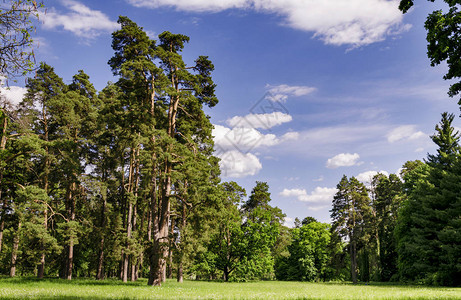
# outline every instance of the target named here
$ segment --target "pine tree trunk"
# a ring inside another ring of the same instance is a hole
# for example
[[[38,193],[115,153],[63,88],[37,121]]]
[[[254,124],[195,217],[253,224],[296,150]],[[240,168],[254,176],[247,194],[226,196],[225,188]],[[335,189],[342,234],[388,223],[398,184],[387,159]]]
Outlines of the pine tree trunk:
[[[3,173],[3,169],[4,168],[0,167],[0,201],[2,201],[2,205],[0,219],[1,217],[0,230],[0,253],[2,249],[3,238],[3,234],[5,222],[6,208],[7,203],[6,199],[2,199],[2,189]],[[6,147],[7,138],[6,135],[8,122],[8,118],[5,114],[3,121],[2,128],[2,133],[0,141],[0,149],[5,151]]]
[[[227,266],[225,266],[223,272],[224,277],[223,278],[226,283],[229,279],[229,271]]]
[[[350,249],[351,267],[351,275],[353,283],[356,284],[357,282],[357,258],[356,243],[355,241],[351,241],[350,245]]]
[[[106,219],[105,212],[106,214],[107,199],[106,194],[104,191],[102,198],[103,196],[103,202],[101,214],[101,221],[100,226],[102,234],[101,233],[100,249],[99,253],[98,262],[97,272],[96,279],[100,280],[104,279],[103,269],[104,261],[104,252],[105,232]]]
[[[182,283],[183,283],[183,259],[181,254],[181,256],[178,264],[177,281],[177,282]]]
[[[104,235],[101,237],[100,246],[100,250],[98,258],[98,263],[96,279],[99,280],[103,280],[104,278],[103,270],[104,260],[104,240],[105,242]]]
[[[11,258],[11,262],[10,275],[11,277],[15,277],[16,273],[16,267],[17,259],[19,244],[19,234],[21,227],[21,222],[19,222],[17,231],[13,239],[13,244]]]
[[[45,252],[45,247],[43,242],[42,241],[40,248],[41,246],[41,256],[40,265],[38,266],[38,270],[37,277],[40,279],[44,278],[45,268],[45,261],[46,257]],[[46,231],[48,227],[48,209],[45,204],[44,215],[44,227]]]
[[[66,269],[65,271],[67,280],[71,280],[72,278],[73,263],[74,251],[74,234],[73,229],[70,236],[70,238],[68,248],[68,256],[66,262]],[[70,221],[75,221],[75,199],[76,183],[74,182],[70,184],[70,185],[68,193],[68,216]]]
[[[159,218],[158,211],[159,207],[157,191],[156,167],[155,162],[155,154],[153,154],[153,172],[151,196],[150,218],[148,237],[150,247],[149,250],[149,274],[148,285],[153,285],[157,286],[161,284],[161,281],[158,280],[159,276],[158,273],[160,269],[159,262],[160,264],[160,259],[158,256],[160,255],[159,238]]]
[[[136,153],[135,156],[135,165],[134,176],[135,178],[133,191],[134,189],[134,198],[137,202],[138,193],[139,179],[139,157],[140,147],[137,147]],[[136,281],[137,279],[137,275],[136,271],[137,265],[139,262],[139,257],[134,257],[134,255],[132,255],[131,272],[131,281]],[[132,231],[136,231],[137,229],[137,208],[138,208],[137,204],[134,204],[133,210],[132,225]]]
[[[126,230],[127,242],[126,247],[129,247],[131,238],[132,228],[133,206],[133,201],[132,196],[134,179],[135,157],[135,152],[134,148],[131,149],[130,160],[129,172],[128,183],[128,189],[127,194],[129,195],[128,204],[128,214],[126,222]],[[129,256],[130,255],[126,254],[124,255],[123,266],[122,281],[127,283],[128,279]]]
[[[6,199],[2,199],[2,190],[3,172],[3,168],[0,167],[0,201],[2,201],[1,216],[0,215],[1,220],[0,227],[0,253],[2,249],[3,237],[4,227],[5,223],[4,218],[5,220],[6,207],[7,203]],[[6,116],[4,116],[4,118],[2,126],[2,133],[0,143],[0,149],[5,151],[6,147],[6,141],[7,141],[6,137],[7,123],[8,121]]]
[[[73,262],[74,250],[74,242],[73,237],[71,237],[69,243],[69,249],[67,263],[66,274],[66,278],[67,280],[71,280],[72,278]]]
[[[5,223],[6,207],[7,203],[6,199],[3,199],[0,218],[1,218],[0,225],[0,253],[1,253],[3,241],[3,235]],[[3,175],[3,174],[0,173],[0,200],[2,195],[1,190],[1,183]],[[0,171],[1,173],[1,169]]]
[[[173,248],[173,243],[174,241],[170,239],[168,257],[167,274],[167,278],[172,279],[173,277],[173,256],[172,252]],[[173,236],[174,233],[175,221],[173,218],[171,221],[170,232],[170,236]]]
[[[128,205],[128,211],[127,230],[127,235],[128,241],[131,237],[131,229],[132,224],[131,219],[132,217],[133,205],[131,201],[130,202]],[[123,266],[123,276],[122,280],[123,282],[127,282],[128,280],[128,271],[129,255],[127,254],[124,255]],[[125,245],[128,247],[129,245],[130,244]]]
[[[181,222],[179,225],[180,236],[179,253],[178,274],[177,281],[181,283],[183,282],[183,273],[184,255],[184,251],[186,239],[186,234],[185,230],[186,226],[186,205],[187,204],[183,203],[182,212],[181,218],[182,218]],[[185,185],[187,185],[187,181],[186,180]]]

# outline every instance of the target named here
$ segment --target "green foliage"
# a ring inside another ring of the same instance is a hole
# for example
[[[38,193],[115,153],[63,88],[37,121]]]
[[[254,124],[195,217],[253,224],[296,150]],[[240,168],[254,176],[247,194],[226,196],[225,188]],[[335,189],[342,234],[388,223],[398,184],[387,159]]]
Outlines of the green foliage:
[[[327,280],[327,269],[330,258],[328,248],[331,241],[330,239],[331,233],[329,224],[312,221],[298,228],[291,229],[291,244],[288,246],[289,256],[280,258],[277,262],[276,269],[276,275],[277,279],[282,280],[312,281]]]
[[[459,79],[461,75],[460,58],[459,54],[461,50],[461,33],[460,29],[461,23],[461,13],[459,9],[460,0],[443,0],[449,7],[448,13],[441,10],[437,10],[429,14],[425,23],[425,27],[427,31],[427,54],[431,62],[431,66],[435,66],[440,64],[446,62],[448,66],[448,72],[442,77],[446,80]],[[461,83],[459,81],[451,85],[448,93],[451,98],[458,95],[461,90]],[[405,14],[414,4],[413,0],[401,0],[399,7]],[[434,3],[435,0],[428,0]],[[461,105],[461,101],[458,103]]]
[[[397,220],[398,213],[403,197],[403,185],[399,177],[393,173],[388,176],[381,174],[377,174],[372,181],[372,206],[374,211],[373,228],[371,228],[372,238],[376,244],[377,264],[377,273],[375,277],[381,281],[387,281],[391,280],[393,276],[397,274],[397,260],[396,245],[394,236],[394,232]]]
[[[244,189],[240,187],[234,182],[222,183],[222,203],[216,215],[215,228],[207,248],[211,254],[202,255],[199,260],[200,265],[204,265],[203,258],[212,258],[205,265],[214,266],[221,272],[224,280],[241,281],[260,279],[274,279],[274,258],[272,254],[275,250],[277,245],[277,238],[280,232],[284,215],[279,208],[269,206],[270,198],[269,188],[266,182],[257,182],[248,200],[242,203],[243,198],[246,194]],[[240,203],[243,204],[239,210]]]
[[[335,195],[333,201],[333,206],[330,211],[333,222],[332,229],[338,236],[344,239],[347,238],[349,242],[348,248],[349,248],[351,263],[351,275],[353,283],[357,283],[357,275],[358,267],[357,260],[360,249],[364,247],[369,239],[369,231],[367,227],[370,222],[372,211],[370,204],[370,199],[366,187],[354,177],[348,178],[344,175],[336,187],[338,191]],[[361,270],[363,271],[368,272],[368,270]],[[366,277],[362,279],[368,280]]]
[[[450,126],[455,116],[443,113],[441,122],[436,127],[436,134],[431,138],[438,146],[437,155],[429,155],[427,164],[421,164],[405,174],[405,184],[407,188],[407,198],[399,215],[398,225],[396,229],[396,236],[398,240],[399,268],[400,275],[403,280],[422,281],[429,284],[460,285],[461,272],[459,268],[459,236],[457,232],[460,228],[459,220],[460,192],[461,188],[460,181],[461,177],[460,162],[461,157],[458,133]]]
[[[42,2],[38,2],[34,0],[4,0],[0,5],[0,74],[9,78],[19,75],[25,75],[33,69],[34,65],[33,40],[31,35],[35,29],[35,25],[33,25],[33,19],[38,19],[39,13],[39,8],[43,6]]]

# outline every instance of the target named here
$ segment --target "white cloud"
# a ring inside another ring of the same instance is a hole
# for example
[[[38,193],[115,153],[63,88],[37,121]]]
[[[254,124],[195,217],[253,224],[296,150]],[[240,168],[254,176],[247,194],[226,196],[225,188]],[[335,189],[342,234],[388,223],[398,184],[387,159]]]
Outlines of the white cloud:
[[[331,207],[331,205],[324,205],[322,206],[308,206],[308,209],[312,211],[318,211],[323,210],[327,208]]]
[[[102,11],[92,10],[88,7],[76,1],[70,0],[63,0],[62,2],[65,7],[71,11],[66,14],[59,12],[54,9],[51,9],[46,12],[41,14],[40,19],[43,23],[43,27],[46,29],[53,29],[62,27],[64,30],[69,31],[80,37],[92,39],[95,38],[104,32],[110,32],[119,28],[119,25],[115,22],[111,21]]]
[[[282,141],[273,134],[264,134],[253,128],[237,127],[231,129],[224,126],[218,125],[214,125],[214,128],[212,132],[217,149],[220,149],[224,151],[233,150],[238,150],[242,152],[246,153],[251,150],[264,146],[273,146],[278,144]]]
[[[4,87],[0,87],[0,95],[5,97],[8,101],[15,105],[19,104],[22,100],[27,91],[27,89],[23,87],[13,86],[8,87],[10,88]]]
[[[389,176],[389,173],[386,171],[380,170],[382,171],[369,171],[363,172],[359,174],[356,176],[357,180],[358,180],[366,184],[370,184],[373,178],[373,177],[379,173]]]
[[[173,7],[179,10],[187,11],[202,12],[217,12],[228,9],[235,8],[245,8],[249,7],[251,2],[247,0],[218,0],[220,1],[212,0],[126,0],[131,4],[138,7],[157,8],[162,6],[166,6]]]
[[[307,193],[305,189],[284,189],[280,194],[280,196],[287,197],[299,197],[297,198],[307,195]]]
[[[222,160],[219,163],[221,171],[223,176],[230,177],[239,178],[254,175],[258,173],[262,168],[261,162],[259,160],[254,154],[248,153],[244,154],[239,151],[235,150],[231,150],[219,154],[215,154]]]
[[[290,96],[297,97],[307,95],[315,91],[317,89],[313,87],[303,86],[291,86],[284,84],[276,86],[266,85],[267,90],[268,88],[269,95],[267,95],[267,99],[276,102],[285,102]]]
[[[387,134],[387,138],[388,142],[393,143],[398,141],[409,140],[416,140],[425,137],[427,137],[427,134],[426,134],[421,131],[417,131],[415,125],[404,125],[393,129]]]
[[[258,128],[267,129],[292,121],[292,116],[281,112],[271,112],[273,113],[261,114],[249,114],[245,116],[235,116],[227,120],[226,122],[229,126],[234,127]]]
[[[335,188],[320,187],[316,187],[309,195],[305,189],[284,189],[280,194],[280,196],[287,197],[296,197],[298,201],[312,203],[329,203],[332,201],[333,197],[338,190]]]
[[[290,217],[285,217],[284,220],[284,226],[292,228],[293,226],[294,228],[294,219]]]
[[[324,177],[322,174],[321,176],[313,180],[315,182],[320,182],[324,181]]]
[[[327,160],[326,167],[328,168],[332,168],[332,169],[340,167],[346,167],[351,166],[358,165],[358,161],[360,157],[357,153],[352,154],[348,153],[341,153]]]
[[[417,147],[419,148],[415,149],[415,152],[419,153],[424,151],[424,148],[422,147]]]
[[[402,24],[403,15],[398,9],[398,0],[316,0],[223,0],[219,1],[213,0],[126,0],[133,5],[140,7],[157,8],[163,6],[173,7],[179,10],[201,12],[216,12],[228,9],[252,9],[259,12],[272,13],[281,16],[284,20],[283,24],[296,29],[312,32],[327,44],[338,45],[351,45],[356,46],[365,45],[384,40],[387,36],[398,34],[409,29],[410,25]]]
[[[281,140],[285,141],[292,140],[298,140],[299,138],[299,133],[297,132],[288,132],[286,133],[281,136]]]

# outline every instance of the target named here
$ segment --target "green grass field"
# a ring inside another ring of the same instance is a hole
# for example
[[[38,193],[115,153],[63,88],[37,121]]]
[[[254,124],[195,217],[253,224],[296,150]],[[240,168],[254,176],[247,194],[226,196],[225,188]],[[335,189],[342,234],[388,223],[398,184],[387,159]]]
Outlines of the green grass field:
[[[172,280],[167,281],[162,287],[147,287],[145,279],[137,282],[124,284],[119,281],[109,280],[102,281],[78,279],[70,282],[57,279],[47,279],[42,281],[24,278],[0,278],[0,299],[267,299],[401,299],[461,299],[461,288],[441,288],[417,286],[394,285],[382,284],[355,285],[344,283],[319,283],[285,282],[276,281],[272,282],[227,283],[219,282],[185,281],[182,285]]]

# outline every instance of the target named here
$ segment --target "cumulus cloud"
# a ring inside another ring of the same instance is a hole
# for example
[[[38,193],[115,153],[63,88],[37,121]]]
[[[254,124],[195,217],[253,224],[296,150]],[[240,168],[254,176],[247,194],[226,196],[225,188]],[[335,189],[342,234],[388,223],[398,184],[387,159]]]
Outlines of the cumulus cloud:
[[[5,98],[7,100],[12,104],[15,105],[19,104],[22,100],[27,91],[27,89],[23,87],[15,86],[11,86],[9,87],[0,87],[0,96]]]
[[[416,140],[425,137],[427,137],[427,135],[421,131],[417,131],[415,125],[404,125],[393,129],[387,134],[387,138],[388,142],[393,143],[399,141],[412,140]]]
[[[332,201],[333,197],[338,190],[335,188],[320,187],[316,187],[309,195],[305,189],[285,189],[278,195],[285,197],[295,197],[298,201],[318,204],[323,203],[329,203]]]
[[[275,134],[264,134],[253,128],[240,127],[230,128],[224,126],[218,125],[214,125],[215,128],[213,129],[212,133],[214,137],[214,141],[218,148],[224,151],[233,150],[238,150],[244,153],[246,153],[254,149],[264,146],[273,146],[279,144],[281,140],[277,138]]]
[[[379,174],[379,173],[384,175],[389,176],[389,173],[386,171],[380,170],[382,171],[369,171],[363,172],[359,174],[356,176],[357,180],[358,180],[366,184],[372,183],[371,182],[372,180],[375,175]]]
[[[314,36],[322,40],[327,44],[338,45],[351,45],[356,46],[365,45],[384,40],[387,36],[398,34],[409,29],[410,25],[403,24],[403,15],[398,9],[398,0],[324,0],[320,1],[316,0],[225,0],[220,1],[210,0],[127,0],[131,4],[138,7],[157,8],[163,6],[172,7],[183,11],[206,12],[217,12],[229,9],[250,9],[261,12],[276,14],[282,17],[284,25],[297,29],[314,33]]]
[[[284,134],[281,137],[281,139],[282,141],[297,140],[299,139],[299,132],[288,132]]]
[[[284,220],[284,226],[288,227],[292,227],[290,228],[294,227],[294,219],[290,217],[285,217]]]
[[[273,113],[259,114],[249,114],[245,116],[235,116],[231,118],[226,121],[229,126],[234,127],[259,128],[262,129],[269,129],[276,126],[292,121],[292,117],[288,114],[280,112],[271,112]]]
[[[266,97],[268,100],[276,102],[285,102],[290,97],[297,97],[307,95],[315,91],[317,88],[306,86],[292,86],[283,84],[278,86],[267,85],[268,93],[269,93]]]
[[[348,153],[341,153],[327,160],[326,167],[332,169],[340,167],[345,167],[357,165],[360,163],[358,161],[360,157],[357,153],[352,154]]]
[[[104,32],[111,32],[119,28],[119,25],[115,22],[111,21],[105,14],[100,11],[90,9],[90,8],[76,1],[70,0],[63,0],[62,3],[70,11],[66,13],[59,12],[54,9],[50,9],[45,13],[41,14],[40,19],[43,23],[43,28],[48,29],[63,28],[64,30],[69,31],[78,36],[84,38],[91,39],[95,38]]]
[[[262,169],[262,165],[258,158],[254,155],[250,153],[245,154],[239,151],[235,150],[228,151],[216,154],[221,160],[219,163],[222,175],[228,177],[239,178],[247,176],[251,176],[256,174]]]

